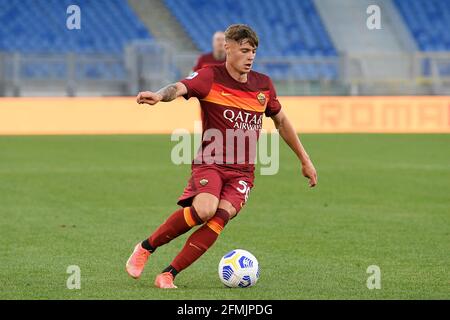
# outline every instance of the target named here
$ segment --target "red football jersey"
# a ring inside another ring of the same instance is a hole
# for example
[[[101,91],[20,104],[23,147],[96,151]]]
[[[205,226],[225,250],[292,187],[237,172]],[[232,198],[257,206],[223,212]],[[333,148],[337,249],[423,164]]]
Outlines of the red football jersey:
[[[268,76],[251,70],[246,83],[242,83],[231,77],[224,64],[201,69],[181,81],[186,87],[188,91],[184,98],[198,97],[203,114],[202,121],[203,128],[202,137],[202,146],[192,164],[205,163],[213,163],[246,171],[253,171],[256,154],[256,146],[262,126],[263,115],[270,117],[275,115],[281,110],[281,106],[277,98],[275,90],[271,80]]]
[[[212,52],[208,53],[207,53],[200,56],[197,61],[197,64],[194,66],[193,71],[198,71],[198,70],[207,66],[211,66],[221,64],[225,62],[225,59],[221,60],[217,60],[214,56]]]

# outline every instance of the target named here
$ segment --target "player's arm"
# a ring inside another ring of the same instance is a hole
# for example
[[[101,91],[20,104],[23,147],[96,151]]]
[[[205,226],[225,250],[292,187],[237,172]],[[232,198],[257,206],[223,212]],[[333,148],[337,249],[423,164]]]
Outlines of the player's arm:
[[[294,152],[297,156],[301,162],[302,166],[302,171],[303,175],[309,179],[309,183],[310,187],[314,187],[317,183],[317,175],[316,170],[314,166],[300,140],[293,126],[286,115],[284,113],[281,109],[277,114],[271,117],[282,138],[289,146]]]
[[[180,96],[184,96],[187,92],[187,88],[182,82],[177,82],[168,85],[162,88],[156,92],[149,91],[141,92],[137,95],[137,103],[141,104],[145,103],[150,105],[154,105],[160,101],[164,102],[168,102],[173,100]]]

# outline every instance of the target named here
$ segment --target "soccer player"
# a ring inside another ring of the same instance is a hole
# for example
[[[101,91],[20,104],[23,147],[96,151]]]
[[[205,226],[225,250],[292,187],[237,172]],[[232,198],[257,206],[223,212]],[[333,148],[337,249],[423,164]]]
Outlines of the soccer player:
[[[225,35],[223,31],[218,31],[213,34],[212,40],[212,52],[207,53],[202,55],[198,58],[197,62],[193,69],[194,72],[198,70],[207,66],[221,64],[225,61],[226,55],[224,46],[225,42]]]
[[[184,270],[203,255],[214,243],[231,218],[235,217],[247,201],[254,179],[254,163],[251,158],[254,154],[263,116],[271,117],[281,136],[300,160],[303,175],[309,179],[309,186],[314,187],[318,181],[316,171],[296,132],[281,107],[271,80],[268,76],[251,70],[258,45],[258,38],[254,31],[247,25],[238,24],[229,26],[225,33],[226,63],[201,69],[185,79],[167,86],[156,92],[140,92],[137,97],[137,103],[154,105],[161,101],[168,102],[182,96],[186,99],[197,97],[205,116],[203,126],[202,145],[192,164],[192,172],[188,184],[178,202],[182,208],[174,212],[146,239],[136,245],[132,254],[126,264],[126,270],[131,277],[139,278],[149,257],[160,247],[197,226],[201,226],[192,233],[179,253],[155,280],[155,286],[162,288],[175,288],[174,279],[178,273]],[[218,132],[224,136],[231,133],[251,140],[234,146],[232,151],[225,143],[226,139],[217,139]],[[239,152],[243,147],[244,153],[239,156]],[[212,140],[212,132],[216,136]],[[237,150],[238,156],[234,157]]]
[[[220,31],[216,31],[212,38],[212,52],[206,53],[201,55],[198,59],[196,64],[193,69],[193,73],[205,67],[214,65],[223,64],[225,60],[226,56],[225,47],[224,48],[225,40],[225,36],[224,32]],[[201,107],[200,109],[200,116],[202,121],[204,121],[204,113]]]

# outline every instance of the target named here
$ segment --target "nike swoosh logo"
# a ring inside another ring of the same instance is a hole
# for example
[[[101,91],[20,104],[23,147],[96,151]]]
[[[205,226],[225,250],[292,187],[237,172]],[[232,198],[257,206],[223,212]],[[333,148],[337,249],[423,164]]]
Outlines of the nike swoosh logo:
[[[195,245],[191,242],[190,241],[189,245],[195,248],[200,251],[202,251],[199,247]]]
[[[221,91],[221,95],[224,96],[231,96],[234,94],[223,92],[225,91]]]

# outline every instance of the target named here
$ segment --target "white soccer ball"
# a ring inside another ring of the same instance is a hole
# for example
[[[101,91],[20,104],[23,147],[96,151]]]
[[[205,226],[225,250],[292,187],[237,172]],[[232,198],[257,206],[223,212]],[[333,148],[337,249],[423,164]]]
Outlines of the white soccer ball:
[[[248,251],[240,249],[235,249],[224,255],[220,261],[218,270],[220,279],[221,279],[222,283],[228,287],[237,287],[246,288],[255,285],[259,277],[259,265],[257,259]]]

